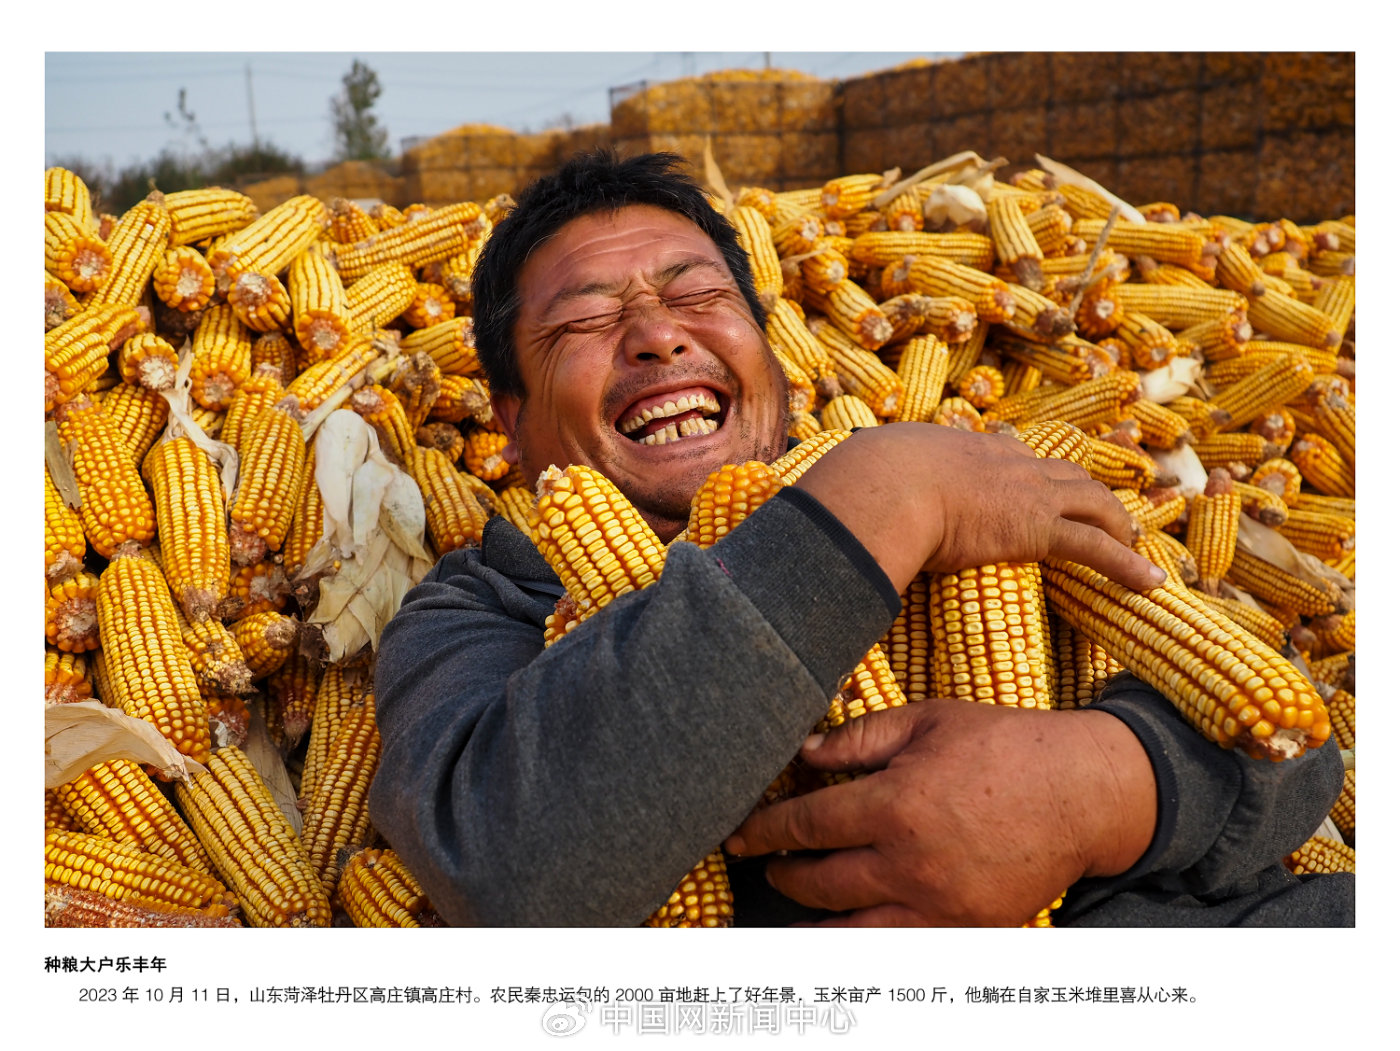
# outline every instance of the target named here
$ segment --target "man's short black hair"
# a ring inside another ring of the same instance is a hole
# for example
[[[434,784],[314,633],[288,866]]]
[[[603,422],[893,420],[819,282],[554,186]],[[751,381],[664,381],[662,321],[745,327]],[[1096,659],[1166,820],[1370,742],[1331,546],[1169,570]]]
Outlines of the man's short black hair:
[[[749,259],[732,225],[713,207],[703,189],[683,171],[684,158],[672,153],[653,153],[621,160],[613,149],[602,148],[576,155],[553,173],[537,180],[522,193],[515,208],[495,226],[474,268],[472,279],[474,331],[477,353],[492,393],[524,396],[523,383],[513,343],[513,332],[520,305],[518,278],[531,252],[569,222],[582,216],[640,204],[658,206],[689,219],[716,244],[761,330],[766,327],[766,313],[756,293]]]

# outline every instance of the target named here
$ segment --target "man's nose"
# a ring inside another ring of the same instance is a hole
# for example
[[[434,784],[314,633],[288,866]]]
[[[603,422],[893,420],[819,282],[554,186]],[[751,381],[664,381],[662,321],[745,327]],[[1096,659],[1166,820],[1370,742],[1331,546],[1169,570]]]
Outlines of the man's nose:
[[[651,298],[632,304],[626,312],[622,347],[628,361],[632,363],[658,362],[663,363],[679,358],[689,349],[689,337],[666,304],[660,300]]]

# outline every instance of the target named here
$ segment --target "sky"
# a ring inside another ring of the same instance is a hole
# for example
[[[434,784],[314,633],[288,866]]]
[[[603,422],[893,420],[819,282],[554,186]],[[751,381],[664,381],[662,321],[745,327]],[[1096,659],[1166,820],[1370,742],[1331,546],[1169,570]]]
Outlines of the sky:
[[[388,133],[392,153],[400,153],[405,139],[434,136],[466,123],[490,123],[521,132],[608,122],[611,90],[642,81],[659,82],[726,69],[793,69],[830,80],[891,68],[916,56],[936,58],[951,52],[741,52],[618,51],[608,52],[47,52],[44,61],[44,146],[46,166],[73,157],[121,168],[170,150],[198,149],[198,142],[179,115],[179,93],[185,90],[185,109],[195,116],[200,135],[213,146],[235,144],[270,143],[313,166],[330,159],[334,151],[329,101],[342,90],[342,80],[357,58],[376,72],[382,91],[372,111]]]

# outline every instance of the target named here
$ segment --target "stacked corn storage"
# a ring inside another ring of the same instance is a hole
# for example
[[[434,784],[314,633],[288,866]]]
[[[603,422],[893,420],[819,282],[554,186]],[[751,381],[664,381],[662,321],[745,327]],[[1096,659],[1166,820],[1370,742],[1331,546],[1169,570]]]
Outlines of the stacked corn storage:
[[[325,666],[303,642],[315,582],[298,578],[323,522],[307,431],[332,412],[357,412],[423,493],[431,555],[476,542],[488,515],[504,514],[528,530],[534,487],[507,466],[473,349],[469,273],[503,200],[366,212],[345,200],[296,197],[260,215],[248,199],[225,189],[156,194],[121,217],[97,215],[81,181],[58,168],[46,173],[46,415],[56,436],[46,452],[46,701],[98,701],[154,723],[177,750],[210,766],[207,784],[169,786],[135,763],[102,764],[46,795],[46,825],[141,852],[129,866],[184,865],[160,885],[187,889],[137,901],[123,885],[81,886],[74,842],[54,836],[49,922],[214,925],[434,922],[409,874],[367,829],[360,800],[378,751],[365,661]],[[797,192],[742,188],[728,209],[754,259],[773,343],[789,376],[794,436],[914,419],[1039,438],[1061,426],[1089,471],[1116,490],[1143,527],[1142,551],[1163,562],[1191,599],[1309,671],[1340,739],[1354,708],[1354,220],[1300,225],[1178,215],[1170,205],[1144,206],[1145,223],[1110,217],[1107,201],[1033,171],[1009,183],[952,168],[903,186],[863,173]],[[983,567],[963,580],[917,580],[866,684],[911,699],[943,692],[986,700],[964,682],[998,675],[959,665],[946,611],[975,596],[1023,596],[1021,653],[1044,661],[1007,677],[1009,704],[1083,704],[1130,655],[1041,596],[1046,567]],[[283,772],[308,807],[300,833],[230,807],[232,796],[268,803],[275,772],[238,761],[253,723],[281,749]],[[237,478],[209,454],[206,436],[239,452]],[[833,722],[873,707],[853,688]],[[1334,816],[1341,835],[1355,836],[1346,799]],[[280,889],[276,903],[253,890],[269,881]]]

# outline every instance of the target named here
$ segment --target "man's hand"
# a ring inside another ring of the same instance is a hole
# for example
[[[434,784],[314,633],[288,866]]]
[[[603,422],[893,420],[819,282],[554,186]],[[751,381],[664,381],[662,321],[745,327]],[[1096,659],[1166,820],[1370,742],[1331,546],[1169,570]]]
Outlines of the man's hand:
[[[1001,561],[1034,562],[1053,556],[1084,564],[1131,588],[1142,590],[1160,584],[1166,574],[1131,550],[1133,519],[1108,489],[1070,461],[1038,458],[1026,445],[1009,436],[983,434],[915,422],[862,430],[825,453],[797,482],[831,510],[879,562],[899,592],[920,569],[943,573]]]
[[[780,851],[831,851],[823,856],[777,858],[768,863],[768,880],[781,892],[806,906],[850,913],[828,923],[842,925],[1021,925],[1081,877],[1125,872],[1149,846],[1155,826],[1156,790],[1150,763],[1131,729],[1105,712],[1017,710],[949,700],[928,700],[858,718],[804,745],[803,758],[818,770],[874,770],[869,775],[754,812],[724,845],[732,854],[755,855]]]

